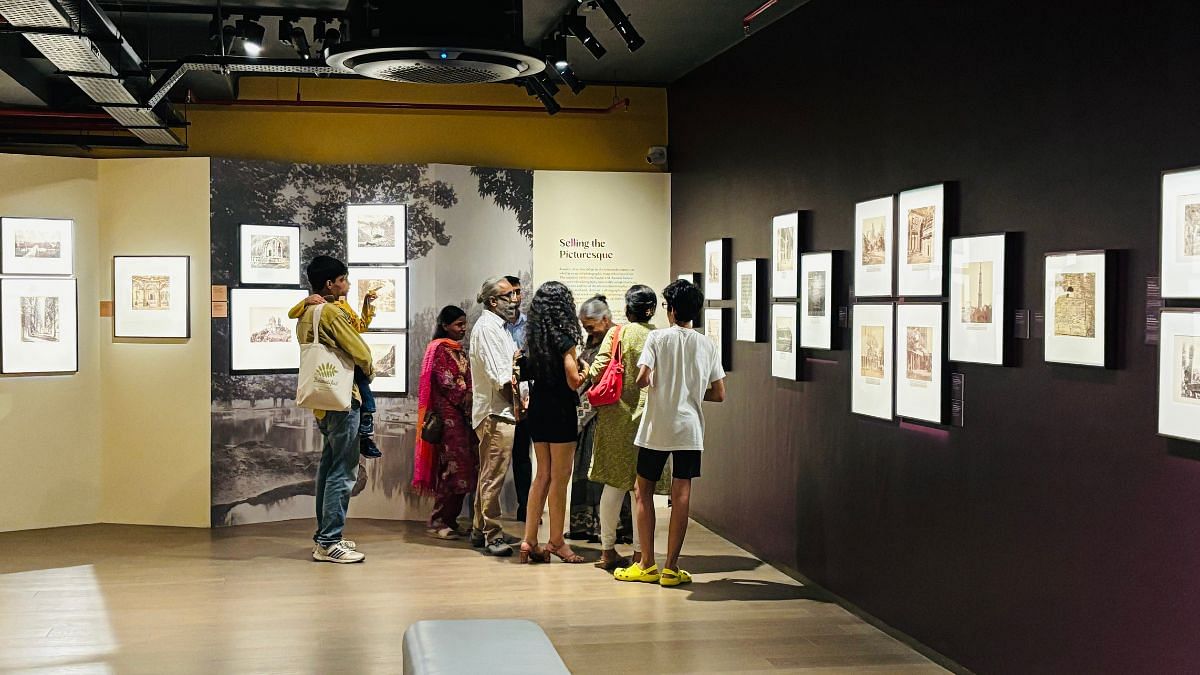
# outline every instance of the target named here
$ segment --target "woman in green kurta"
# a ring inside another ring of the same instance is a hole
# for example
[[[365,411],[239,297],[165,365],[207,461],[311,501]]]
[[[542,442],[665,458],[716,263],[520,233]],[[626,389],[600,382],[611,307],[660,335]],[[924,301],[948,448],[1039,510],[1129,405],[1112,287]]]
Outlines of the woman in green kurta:
[[[602,557],[596,566],[610,571],[628,563],[614,551],[622,500],[634,489],[638,451],[633,442],[645,404],[645,392],[636,386],[637,363],[648,336],[653,327],[649,322],[657,307],[657,297],[652,288],[636,284],[627,291],[625,301],[628,324],[611,328],[606,335],[588,372],[593,382],[598,382],[612,360],[612,342],[619,329],[620,356],[625,372],[621,398],[617,403],[598,408],[594,437],[593,453],[588,479],[604,485],[600,503]],[[634,562],[640,562],[640,548],[634,519]],[[667,488],[666,471],[658,487]]]

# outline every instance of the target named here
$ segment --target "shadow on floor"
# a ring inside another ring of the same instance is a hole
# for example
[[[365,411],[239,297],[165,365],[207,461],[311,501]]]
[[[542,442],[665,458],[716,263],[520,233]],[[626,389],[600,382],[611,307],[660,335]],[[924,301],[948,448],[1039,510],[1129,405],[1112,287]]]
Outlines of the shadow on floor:
[[[695,582],[679,589],[690,593],[686,600],[707,602],[724,601],[769,601],[792,600],[810,600],[827,603],[834,600],[825,592],[814,588],[760,580],[722,578],[718,580],[706,582]]]
[[[726,555],[692,555],[684,554],[680,560],[681,565],[692,574],[704,574],[726,572],[753,571],[763,565],[762,561],[748,556]]]

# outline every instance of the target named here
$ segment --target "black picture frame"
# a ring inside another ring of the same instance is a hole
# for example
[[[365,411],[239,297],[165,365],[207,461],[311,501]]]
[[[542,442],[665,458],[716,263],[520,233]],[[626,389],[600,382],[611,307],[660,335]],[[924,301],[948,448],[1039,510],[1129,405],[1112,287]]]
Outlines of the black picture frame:
[[[805,217],[805,212],[797,210],[775,214],[771,220],[770,247],[770,254],[768,258],[768,275],[769,299],[773,302],[780,302],[793,299],[798,299],[800,294],[800,260],[803,253],[802,240]],[[796,266],[795,272],[797,279],[795,294],[776,294],[774,279],[775,268],[777,262],[776,257],[775,236],[774,223],[776,218],[795,215],[796,223],[796,233],[794,242]]]
[[[1003,238],[1004,263],[1003,267],[1002,296],[1004,304],[997,323],[998,328],[1001,332],[1000,341],[1001,356],[999,362],[995,363],[980,361],[955,359],[950,356],[951,344],[949,336],[946,343],[948,359],[952,363],[959,363],[998,367],[1010,367],[1015,365],[1016,351],[1012,345],[1014,332],[1015,314],[1009,306],[1014,294],[1015,286],[1020,270],[1020,262],[1018,254],[1019,233],[1004,231],[955,236],[949,238],[949,253],[947,259],[947,283],[949,284],[953,275],[953,242],[961,240],[986,238],[999,236]],[[947,326],[952,325],[954,308],[951,300],[952,292],[947,292],[948,312],[946,319]]]
[[[898,289],[897,278],[898,261],[896,257],[898,229],[897,225],[898,193],[892,192],[856,200],[854,204],[854,219],[852,223],[852,235],[855,240],[850,250],[853,292],[857,293],[860,285],[857,276],[857,262],[856,257],[860,236],[857,219],[857,205],[887,198],[891,198],[891,209],[892,227],[890,240],[886,243],[890,246],[891,256],[889,275],[890,279],[890,293],[882,295],[856,295],[851,298],[851,304],[869,304],[875,301],[893,300],[897,298]]]
[[[1163,341],[1160,341],[1157,350],[1155,377],[1156,383],[1156,408],[1155,412],[1156,424],[1156,436],[1192,443],[1200,443],[1200,433],[1195,437],[1191,437],[1161,432],[1162,424],[1162,400],[1164,393],[1161,389],[1161,380],[1164,356]],[[1200,307],[1164,307],[1159,311],[1160,323],[1165,314],[1186,314],[1200,318]]]
[[[229,323],[228,335],[229,373],[234,376],[257,375],[298,374],[299,370],[299,358],[297,362],[297,366],[292,368],[238,369],[234,368],[234,334],[233,323],[235,319],[236,305],[235,298],[238,294],[237,291],[284,290],[303,290],[294,288],[268,288],[256,286],[252,287],[235,287],[229,289],[228,299],[229,315],[225,320]],[[297,342],[299,344],[299,336],[295,335]]]
[[[1056,367],[1116,369],[1119,330],[1118,297],[1119,251],[1115,249],[1082,249],[1078,250],[1050,251],[1044,252],[1041,272],[1043,279],[1042,297],[1044,301],[1049,280],[1045,273],[1045,260],[1052,257],[1071,255],[1104,255],[1105,284],[1103,289],[1096,289],[1100,296],[1096,300],[1104,303],[1105,312],[1103,364],[1085,364],[1050,360],[1046,354],[1047,336],[1052,329],[1049,319],[1049,307],[1043,307],[1043,362]]]
[[[297,276],[295,284],[282,284],[260,283],[246,280],[245,271],[241,263],[242,259],[242,253],[246,244],[244,237],[245,227],[287,228],[296,230],[296,240],[298,246],[302,246],[302,229],[300,225],[287,224],[283,225],[274,224],[264,225],[253,223],[238,223],[237,230],[238,246],[237,250],[238,272],[238,287],[245,288],[283,289],[302,288],[308,288],[304,277],[303,260],[302,256],[297,255]]]
[[[951,409],[950,385],[951,381],[950,362],[948,358],[949,350],[949,302],[938,299],[907,300],[902,299],[897,302],[895,307],[894,348],[894,362],[895,366],[894,381],[895,394],[893,398],[893,408],[896,419],[908,423],[948,429]],[[940,352],[937,356],[941,375],[938,382],[940,388],[939,403],[939,421],[934,421],[900,414],[898,402],[899,396],[900,377],[898,356],[900,352],[901,338],[898,330],[900,310],[901,306],[937,306],[941,309]]]
[[[79,302],[78,279],[73,277],[51,276],[43,276],[39,277],[10,277],[0,278],[0,318],[5,310],[2,289],[5,282],[24,280],[53,281],[69,281],[74,286],[75,308],[75,335],[74,368],[70,370],[36,371],[8,371],[4,369],[3,323],[0,319],[0,376],[9,377],[33,377],[62,376],[77,375],[80,371],[79,320]]]
[[[849,348],[850,386],[848,390],[849,400],[848,408],[851,415],[857,418],[890,425],[897,425],[899,421],[896,415],[896,355],[895,351],[896,341],[896,312],[897,302],[892,299],[874,299],[861,302],[853,302],[850,307],[851,315],[849,322],[849,330],[851,334],[849,342]],[[854,411],[855,369],[862,365],[856,362],[854,356],[854,343],[858,339],[854,332],[854,317],[858,308],[863,306],[878,307],[889,307],[891,311],[891,325],[893,333],[892,339],[885,344],[885,349],[890,350],[893,368],[892,375],[893,381],[889,388],[890,406],[888,418]]]
[[[707,312],[719,312],[721,325],[720,355],[723,369],[727,372],[732,371],[732,349],[733,339],[731,334],[733,309],[728,307],[704,307],[701,316],[703,330],[700,331],[707,336]]]
[[[722,237],[717,239],[706,240],[701,274],[703,283],[700,288],[705,292],[705,302],[723,302],[732,300],[731,268],[733,263],[732,254],[732,237]],[[721,253],[721,298],[713,298],[707,292],[708,260],[707,251],[709,244],[720,241]]]
[[[192,310],[190,294],[191,290],[191,255],[114,255],[112,265],[112,286],[111,290],[113,300],[112,337],[116,339],[138,339],[153,340],[157,339],[170,340],[178,339],[189,340],[192,336]],[[142,335],[122,335],[117,332],[117,314],[120,309],[115,302],[117,295],[117,260],[126,258],[182,258],[185,262],[185,309],[186,317],[184,335],[156,335],[152,336]]]

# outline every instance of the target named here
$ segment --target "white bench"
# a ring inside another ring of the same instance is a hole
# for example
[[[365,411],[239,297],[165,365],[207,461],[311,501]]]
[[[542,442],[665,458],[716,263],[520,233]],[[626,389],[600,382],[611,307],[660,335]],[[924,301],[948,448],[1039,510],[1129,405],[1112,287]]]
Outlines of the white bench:
[[[545,632],[534,622],[528,620],[506,619],[502,620],[428,620],[416,622],[405,631],[403,642],[403,672],[409,675],[449,675],[486,673],[490,675],[570,674]]]

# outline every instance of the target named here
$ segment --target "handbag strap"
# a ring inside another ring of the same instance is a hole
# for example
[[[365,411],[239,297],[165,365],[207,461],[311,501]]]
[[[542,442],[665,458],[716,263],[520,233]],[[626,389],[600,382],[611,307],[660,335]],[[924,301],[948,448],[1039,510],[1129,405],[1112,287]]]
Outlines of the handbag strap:
[[[614,337],[611,348],[610,357],[613,360],[618,360],[620,357],[620,343],[622,328],[621,324],[614,327]]]
[[[324,304],[317,304],[313,312],[312,323],[312,335],[311,344],[318,344],[319,340],[319,330],[321,314]]]

